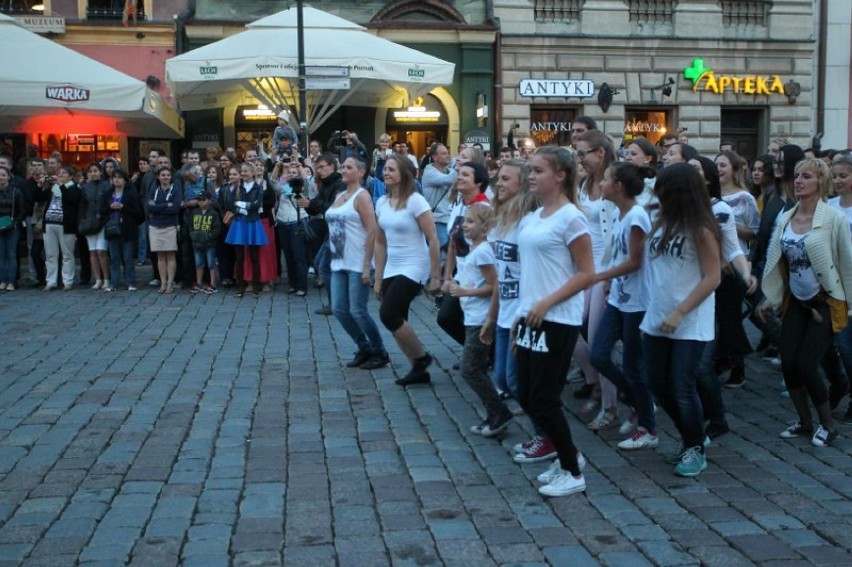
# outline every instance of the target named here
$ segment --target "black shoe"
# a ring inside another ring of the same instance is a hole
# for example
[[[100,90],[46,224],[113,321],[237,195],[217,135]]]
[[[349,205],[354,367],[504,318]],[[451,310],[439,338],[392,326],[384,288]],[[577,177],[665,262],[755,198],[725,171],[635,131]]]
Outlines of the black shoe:
[[[432,381],[429,373],[424,371],[424,372],[416,374],[409,373],[406,377],[395,380],[395,383],[404,387],[412,385],[423,384],[428,384]]]
[[[346,366],[350,368],[359,367],[370,359],[371,355],[370,351],[364,350],[359,350],[351,361],[347,362]]]
[[[514,418],[511,412],[503,415],[492,417],[482,429],[480,434],[484,437],[491,438],[500,436],[511,423]]]
[[[743,369],[732,369],[732,370],[727,381],[724,382],[724,387],[729,388],[739,388],[743,386],[746,382],[746,378]]]
[[[711,439],[714,439],[729,432],[730,432],[730,428],[726,421],[718,422],[714,422],[712,421],[706,426],[705,431],[706,435]]]
[[[452,367],[453,370],[460,370],[460,363],[454,363]]]
[[[370,354],[368,359],[358,366],[361,368],[369,370],[383,368],[389,364],[389,356],[386,352],[384,353],[376,353]]]
[[[838,421],[843,424],[848,425],[852,425],[852,401],[851,401],[845,413]]]
[[[574,399],[589,399],[591,396],[594,389],[594,384],[585,384],[573,392]]]
[[[836,387],[833,383],[829,388],[829,398],[830,408],[833,412],[839,405],[842,400],[846,395],[849,391],[849,383],[847,382],[840,387]]]
[[[320,315],[328,316],[332,315],[332,311],[330,307],[328,306],[324,306],[319,309],[315,310],[314,313]]]

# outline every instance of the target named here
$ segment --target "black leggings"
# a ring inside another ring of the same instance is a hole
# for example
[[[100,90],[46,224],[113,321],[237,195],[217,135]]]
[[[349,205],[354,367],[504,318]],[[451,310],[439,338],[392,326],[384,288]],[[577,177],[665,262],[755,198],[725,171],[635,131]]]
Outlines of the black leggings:
[[[245,249],[248,248],[252,271],[252,278],[250,283],[259,285],[260,279],[260,265],[259,256],[260,246],[234,246],[235,264],[234,273],[237,278],[237,283],[245,283],[247,280],[244,271],[244,265]]]
[[[381,285],[382,299],[379,312],[381,321],[387,330],[393,333],[400,329],[408,319],[411,302],[415,299],[422,289],[422,285],[402,275],[398,275],[383,280]]]
[[[539,330],[527,328],[522,318],[517,330],[516,349],[518,387],[518,402],[532,420],[543,429],[556,448],[561,468],[575,475],[581,474],[577,463],[577,451],[572,439],[570,428],[562,408],[561,397],[580,327],[549,322],[545,321]]]
[[[828,401],[827,389],[819,371],[819,366],[827,351],[833,344],[832,324],[828,305],[821,301],[815,301],[812,305],[813,309],[791,296],[787,309],[783,316],[780,341],[780,348],[783,378],[788,389],[806,388],[814,405],[818,407]],[[817,322],[815,314],[822,320]]]

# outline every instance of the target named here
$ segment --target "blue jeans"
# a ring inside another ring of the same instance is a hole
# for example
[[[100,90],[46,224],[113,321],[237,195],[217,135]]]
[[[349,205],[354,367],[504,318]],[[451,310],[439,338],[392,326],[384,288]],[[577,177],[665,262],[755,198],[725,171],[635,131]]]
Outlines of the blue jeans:
[[[147,238],[148,234],[148,227],[147,222],[143,222],[138,227],[138,232],[137,236],[138,240],[138,262],[143,263],[146,261],[148,254],[148,242]]]
[[[330,245],[328,239],[326,239],[317,252],[314,262],[315,270],[322,278],[325,286],[329,304],[333,302],[330,282],[332,278],[331,265],[331,258]]]
[[[374,354],[382,354],[386,353],[378,327],[369,314],[367,304],[371,288],[369,284],[361,283],[361,272],[342,270],[332,272],[330,283],[333,314],[347,333],[353,340],[360,351],[365,351]]]
[[[510,329],[497,326],[495,331],[494,348],[493,381],[495,385],[499,390],[508,392],[515,398],[517,398],[517,367],[516,358],[511,348],[510,337]]]
[[[703,442],[705,437],[703,411],[696,387],[697,370],[706,342],[691,340],[679,340],[645,334],[644,340],[644,363],[647,380],[658,402],[676,425],[686,448],[699,447],[703,453]]]
[[[628,404],[636,410],[638,424],[650,432],[656,431],[652,396],[649,387],[642,374],[642,345],[639,327],[645,312],[623,312],[607,303],[604,310],[591,345],[591,363],[599,373],[605,376],[624,394]],[[623,347],[621,367],[612,360],[612,351],[618,339],[622,341]]]
[[[0,232],[0,283],[15,284],[17,280],[17,250],[19,239],[19,232],[16,226],[4,231]]]
[[[705,343],[698,369],[697,382],[697,388],[704,412],[704,418],[712,423],[721,424],[726,424],[725,408],[721,390],[721,385],[715,366],[717,347],[717,340]],[[717,327],[717,337],[719,331]]]
[[[117,286],[119,279],[121,267],[124,266],[124,274],[126,286],[135,286],[135,255],[138,250],[136,241],[125,241],[121,238],[108,239],[108,246],[110,258],[110,277],[112,286]]]
[[[307,291],[307,275],[308,265],[307,249],[304,241],[304,237],[298,231],[299,223],[295,222],[291,223],[279,223],[276,228],[282,251],[285,256],[287,274],[289,286],[298,291]]]
[[[196,269],[205,267],[210,270],[215,269],[217,265],[216,250],[214,246],[209,248],[194,248],[193,250]]]

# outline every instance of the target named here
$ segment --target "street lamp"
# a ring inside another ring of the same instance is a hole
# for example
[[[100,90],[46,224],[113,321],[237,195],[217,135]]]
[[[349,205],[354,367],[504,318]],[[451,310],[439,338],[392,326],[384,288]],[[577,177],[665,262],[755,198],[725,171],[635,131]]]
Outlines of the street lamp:
[[[300,135],[302,151],[307,151],[309,134],[308,134],[307,111],[306,76],[304,38],[303,4],[303,0],[297,0],[297,30],[298,70],[299,108]]]

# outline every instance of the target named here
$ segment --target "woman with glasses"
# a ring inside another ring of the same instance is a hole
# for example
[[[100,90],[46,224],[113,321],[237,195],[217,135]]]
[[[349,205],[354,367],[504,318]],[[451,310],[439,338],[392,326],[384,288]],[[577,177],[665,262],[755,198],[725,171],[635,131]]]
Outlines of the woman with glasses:
[[[617,208],[612,201],[604,199],[601,186],[606,169],[617,159],[612,144],[608,137],[598,130],[590,130],[579,137],[575,145],[577,159],[587,173],[579,188],[579,202],[588,222],[596,273],[600,271],[612,260],[612,220]],[[583,413],[590,413],[597,409],[599,396],[601,403],[600,411],[587,425],[592,430],[608,429],[616,424],[618,399],[616,387],[598,372],[591,363],[592,341],[596,334],[606,303],[605,282],[598,282],[585,293],[585,306],[584,317],[588,326],[587,336],[578,338],[574,353],[587,381],[584,391],[592,395],[582,409]],[[633,432],[626,424],[621,432],[626,435]]]

